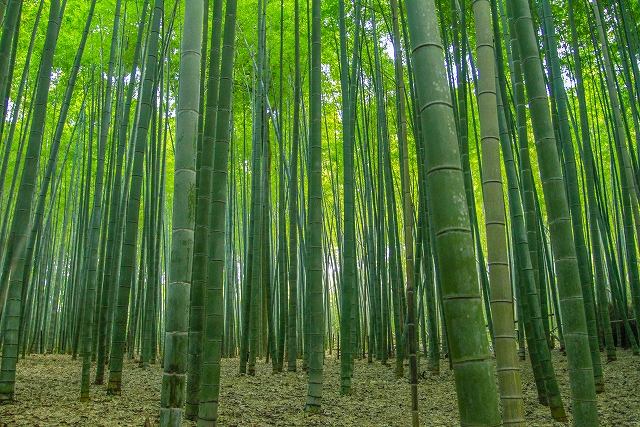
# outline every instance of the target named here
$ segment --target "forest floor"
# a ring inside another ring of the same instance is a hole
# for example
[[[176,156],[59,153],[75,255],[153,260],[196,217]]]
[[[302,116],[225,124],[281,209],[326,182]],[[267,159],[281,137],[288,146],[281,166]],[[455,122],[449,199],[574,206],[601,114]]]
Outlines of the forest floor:
[[[238,359],[223,360],[219,424],[225,426],[405,426],[411,425],[409,388],[406,379],[395,379],[392,363],[385,367],[378,363],[356,362],[352,394],[344,397],[339,394],[339,361],[328,355],[325,365],[323,407],[321,414],[309,415],[302,410],[307,393],[305,372],[272,374],[270,364],[258,363],[256,377],[238,376]],[[0,406],[0,426],[70,426],[142,426],[146,420],[157,423],[162,370],[158,364],[145,370],[132,361],[125,363],[122,396],[107,396],[102,386],[92,386],[92,401],[84,403],[78,401],[81,363],[63,355],[33,356],[19,362],[17,374],[17,400],[13,404]],[[627,351],[618,351],[618,361],[604,365],[607,391],[598,398],[601,426],[640,426],[640,358],[634,357]],[[434,426],[458,425],[458,415],[453,376],[443,360],[441,374],[437,376],[426,374],[419,386],[421,421]],[[548,409],[538,404],[530,365],[528,361],[522,363],[527,426],[553,426]],[[566,358],[554,350],[553,357],[563,398],[570,413],[570,405]]]

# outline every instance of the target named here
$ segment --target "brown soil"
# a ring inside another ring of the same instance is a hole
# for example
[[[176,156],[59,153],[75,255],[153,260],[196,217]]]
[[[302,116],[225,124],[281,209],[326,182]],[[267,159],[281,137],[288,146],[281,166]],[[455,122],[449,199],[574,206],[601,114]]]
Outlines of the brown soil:
[[[306,393],[306,377],[305,372],[272,374],[270,364],[258,363],[256,377],[237,375],[238,362],[234,359],[223,361],[220,415],[219,424],[225,426],[410,426],[410,408],[409,389],[406,379],[395,379],[392,365],[368,364],[364,361],[356,362],[352,395],[344,396],[339,395],[339,361],[327,356],[325,368],[325,382],[322,413],[311,415],[303,411]],[[125,365],[122,396],[107,396],[102,386],[92,386],[92,401],[83,403],[79,401],[80,361],[74,361],[68,356],[51,355],[47,356],[30,356],[20,361],[17,374],[17,400],[13,404],[0,406],[0,426],[55,426],[62,425],[85,426],[142,426],[146,420],[157,423],[162,368],[157,365],[145,370],[128,360]],[[618,351],[618,361],[605,365],[606,392],[598,397],[601,426],[640,426],[640,359],[625,351]],[[421,423],[429,425],[446,426],[459,424],[453,377],[444,360],[440,376],[427,375],[419,384]],[[538,404],[529,362],[522,362],[527,424],[531,426],[554,426],[547,408]],[[553,357],[565,405],[570,413],[566,358],[554,351]]]

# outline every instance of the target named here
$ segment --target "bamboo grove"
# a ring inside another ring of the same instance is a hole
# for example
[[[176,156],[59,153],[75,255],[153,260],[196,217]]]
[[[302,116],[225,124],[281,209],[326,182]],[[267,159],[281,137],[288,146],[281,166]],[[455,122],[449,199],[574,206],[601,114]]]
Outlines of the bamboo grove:
[[[640,5],[631,0],[185,0],[0,0],[0,346],[0,403],[11,403],[22,391],[16,387],[16,366],[27,353],[66,353],[78,360],[79,399],[90,400],[90,383],[104,384],[105,394],[127,393],[123,372],[124,360],[135,359],[142,369],[162,364],[161,425],[178,425],[186,418],[204,426],[217,424],[221,381],[221,358],[235,358],[239,374],[256,375],[256,364],[270,363],[275,376],[304,369],[308,382],[305,411],[321,412],[324,358],[340,357],[340,393],[348,396],[357,385],[361,363],[380,363],[408,381],[405,399],[415,425],[423,424],[418,407],[421,377],[453,369],[461,425],[526,425],[519,360],[529,360],[539,403],[549,407],[549,420],[565,421],[570,411],[575,426],[598,426],[597,394],[609,391],[602,367],[623,350],[640,354],[637,331],[640,320]],[[551,355],[556,350],[567,356],[571,401],[562,400]]]

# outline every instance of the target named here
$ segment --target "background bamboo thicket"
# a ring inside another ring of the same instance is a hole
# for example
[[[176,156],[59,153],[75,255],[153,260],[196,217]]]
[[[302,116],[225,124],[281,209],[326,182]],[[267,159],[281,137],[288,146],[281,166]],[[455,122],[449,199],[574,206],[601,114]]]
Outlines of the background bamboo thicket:
[[[640,4],[627,0],[353,0],[50,0],[0,0],[0,404],[24,400],[15,372],[31,354],[64,354],[78,360],[79,399],[91,403],[95,385],[106,384],[107,395],[127,394],[126,371],[134,360],[145,372],[162,365],[158,418],[161,425],[179,425],[184,419],[215,426],[226,403],[220,392],[227,358],[241,375],[255,376],[267,362],[274,372],[294,378],[303,370],[308,396],[296,396],[308,414],[325,414],[327,384],[333,384],[345,400],[358,391],[370,363],[380,364],[407,383],[405,396],[388,396],[407,405],[412,425],[424,424],[424,381],[451,369],[460,425],[528,425],[527,379],[532,374],[537,403],[548,407],[548,423],[571,421],[578,426],[599,426],[601,393],[612,393],[608,377],[621,351],[637,354],[640,318],[640,39]],[[566,357],[566,373],[556,360]]]

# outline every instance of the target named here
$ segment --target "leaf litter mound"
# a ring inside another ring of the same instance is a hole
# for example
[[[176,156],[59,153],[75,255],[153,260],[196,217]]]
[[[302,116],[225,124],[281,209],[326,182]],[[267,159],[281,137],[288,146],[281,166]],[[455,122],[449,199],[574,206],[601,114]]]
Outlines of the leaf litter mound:
[[[409,387],[406,378],[395,379],[393,362],[386,366],[376,362],[356,361],[352,393],[346,397],[339,394],[340,362],[330,355],[325,360],[323,406],[320,414],[306,414],[303,409],[307,390],[306,375],[301,369],[294,373],[287,372],[272,374],[271,364],[257,362],[255,377],[238,374],[238,359],[226,359],[222,361],[219,426],[407,426],[411,424]],[[91,385],[91,401],[79,402],[81,361],[66,355],[31,355],[19,362],[17,374],[17,400],[12,404],[0,406],[0,426],[141,426],[146,423],[157,425],[162,371],[158,364],[142,370],[135,361],[125,360],[122,396],[107,396],[104,386]],[[625,351],[618,351],[618,360],[604,365],[606,391],[597,397],[601,426],[640,426],[640,359]],[[458,415],[453,375],[443,360],[440,376],[424,373],[419,384],[421,424],[437,426],[458,425]],[[553,422],[547,408],[538,404],[535,387],[529,361],[521,362],[527,426],[559,426],[563,424]],[[566,358],[554,350],[553,358],[560,387],[567,411],[571,412]],[[195,424],[185,421],[183,425],[190,426]]]

